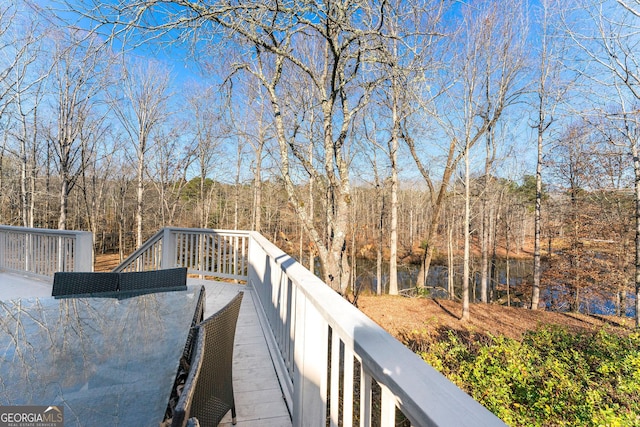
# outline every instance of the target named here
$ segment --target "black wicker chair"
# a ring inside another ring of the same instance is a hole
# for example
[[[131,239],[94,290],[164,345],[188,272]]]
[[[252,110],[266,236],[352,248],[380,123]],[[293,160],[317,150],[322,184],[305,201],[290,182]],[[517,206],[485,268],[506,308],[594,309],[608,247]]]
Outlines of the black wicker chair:
[[[181,393],[173,412],[171,422],[171,427],[184,427],[189,425],[189,418],[194,395],[196,382],[202,370],[202,363],[204,359],[205,345],[205,334],[203,329],[196,328],[197,333],[188,375],[186,379]]]
[[[75,297],[88,296],[113,295],[118,291],[119,277],[119,273],[107,272],[55,272],[53,281],[52,296],[57,297]]]
[[[191,363],[192,353],[197,333],[197,328],[198,324],[203,321],[204,315],[204,311],[206,299],[206,294],[204,285],[202,286],[199,294],[195,312],[187,338],[187,339],[183,353],[183,358],[189,363]]]
[[[172,268],[168,269],[155,270],[136,272],[124,272],[120,273],[120,278],[119,291],[126,293],[133,293],[158,292],[178,290],[182,290],[186,289],[187,272],[187,268]]]
[[[217,426],[227,412],[231,410],[232,424],[236,424],[236,412],[233,392],[232,371],[233,350],[236,325],[243,295],[241,291],[224,307],[199,325],[199,334],[204,333],[204,344],[205,348],[199,374],[196,377],[190,411],[187,416],[196,418],[203,427]]]

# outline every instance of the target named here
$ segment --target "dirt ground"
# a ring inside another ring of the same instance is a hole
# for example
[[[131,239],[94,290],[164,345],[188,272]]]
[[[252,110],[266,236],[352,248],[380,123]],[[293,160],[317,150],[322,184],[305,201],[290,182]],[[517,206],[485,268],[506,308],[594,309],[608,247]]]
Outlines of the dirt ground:
[[[501,335],[520,340],[525,331],[534,329],[541,324],[554,324],[563,325],[574,331],[597,330],[606,326],[610,331],[629,332],[635,324],[631,318],[624,319],[616,317],[550,312],[542,310],[533,311],[528,309],[502,306],[494,304],[471,304],[470,309],[470,319],[467,323],[460,320],[462,308],[460,303],[447,300],[437,300],[425,298],[409,298],[398,296],[361,296],[358,300],[358,306],[364,313],[390,333],[396,336],[402,331],[423,330],[434,333],[449,329],[482,334]]]
[[[118,254],[97,254],[94,264],[94,271],[101,271],[106,272],[110,271],[114,268],[120,263],[120,259]]]
[[[452,329],[480,334],[503,335],[519,340],[525,331],[534,329],[541,324],[560,324],[574,330],[590,330],[599,329],[607,325],[610,329],[625,332],[632,330],[634,322],[631,318],[623,319],[615,317],[593,316],[580,314],[548,312],[541,310],[534,311],[521,308],[509,307],[492,304],[472,304],[470,308],[470,321],[464,323],[460,319],[462,309],[460,303],[447,300],[437,300],[425,298],[410,298],[398,296],[382,296],[360,295],[357,302],[358,308],[387,331],[396,337],[401,331],[422,330],[433,333],[448,329]],[[94,267],[96,271],[109,271],[119,264],[118,254],[97,255]]]

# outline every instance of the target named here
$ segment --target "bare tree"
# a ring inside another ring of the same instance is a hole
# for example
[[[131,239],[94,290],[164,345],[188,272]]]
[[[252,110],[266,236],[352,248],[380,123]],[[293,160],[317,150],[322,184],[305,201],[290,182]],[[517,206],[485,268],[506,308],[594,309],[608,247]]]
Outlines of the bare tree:
[[[263,165],[265,152],[270,138],[271,127],[268,119],[266,109],[266,101],[263,96],[255,86],[251,86],[248,98],[256,101],[250,108],[248,116],[256,119],[246,121],[246,137],[253,150],[254,156],[251,168],[253,172],[253,192],[252,215],[252,230],[261,231],[262,227],[262,190],[263,186],[262,181]],[[308,185],[312,186],[312,182]]]
[[[220,147],[223,133],[219,130],[221,123],[221,112],[219,106],[222,100],[214,86],[203,87],[199,85],[194,85],[189,88],[188,100],[193,116],[191,122],[193,127],[194,139],[192,150],[198,167],[199,177],[199,227],[206,228],[209,224],[214,186],[207,184],[213,167],[220,156]]]
[[[437,185],[432,181],[430,169],[421,157],[418,145],[407,129],[403,127],[403,137],[408,144],[412,155],[431,192],[432,214],[424,240],[426,246],[418,277],[417,287],[424,286],[436,244],[435,240],[440,223],[440,217],[446,198],[449,183],[456,169],[477,143],[492,130],[507,108],[518,100],[525,84],[522,78],[525,69],[524,54],[526,32],[525,7],[521,1],[512,1],[508,6],[485,2],[462,6],[462,22],[451,46],[444,55],[449,65],[446,73],[442,73],[447,80],[439,81],[437,86],[443,89],[441,94],[432,97],[433,102],[427,108],[434,112],[432,123],[441,129],[441,135],[449,139],[443,162],[440,163],[441,179]],[[468,302],[463,309],[463,318],[468,317]]]
[[[54,65],[50,82],[54,97],[53,111],[58,116],[49,130],[47,138],[53,149],[60,180],[60,187],[59,191],[60,207],[58,225],[59,229],[67,229],[68,198],[78,179],[86,166],[86,161],[90,153],[94,151],[95,135],[103,127],[104,111],[98,111],[97,107],[101,100],[100,93],[105,90],[104,68],[110,61],[104,56],[99,41],[91,35],[79,30],[70,29],[58,32],[54,35],[53,57]]]
[[[389,203],[385,208],[388,212],[389,244],[389,294],[398,295],[399,196],[399,180],[401,143],[403,139],[412,141],[404,124],[417,119],[424,104],[419,97],[431,83],[429,75],[440,67],[440,62],[434,60],[436,47],[443,35],[438,27],[443,25],[442,18],[447,9],[443,2],[421,2],[391,1],[386,4],[385,18],[381,30],[383,51],[375,69],[383,83],[379,87],[376,98],[378,106],[373,120],[382,120],[380,127],[386,141],[384,150],[388,159],[390,172],[388,181]]]
[[[20,60],[25,49],[29,47],[29,43],[20,43],[16,45],[16,35],[22,33],[16,29],[18,25],[17,20],[18,12],[17,7],[14,3],[10,2],[0,6],[0,105],[0,119],[3,119],[3,114],[10,103],[10,93],[13,89],[15,82],[10,75]],[[32,35],[27,34],[27,39]]]
[[[291,203],[319,253],[325,282],[343,294],[348,288],[351,272],[346,251],[351,197],[348,150],[346,146],[354,116],[367,102],[372,86],[362,84],[360,71],[371,47],[371,36],[375,34],[372,28],[359,29],[354,10],[345,9],[339,4],[328,3],[319,20],[311,20],[296,13],[289,16],[295,19],[292,25],[284,30],[281,39],[250,38],[259,53],[257,64],[260,68],[244,65],[265,87],[271,102],[277,139],[280,149],[280,167],[284,185]],[[318,162],[308,160],[306,147],[311,143],[296,138],[295,128],[288,126],[285,115],[298,127],[310,124],[302,114],[310,110],[289,111],[287,107],[296,96],[285,87],[299,87],[308,84],[313,89],[308,92],[307,105],[317,105],[318,122],[322,125],[320,139],[315,145],[319,152]],[[310,217],[295,184],[294,170],[295,164],[291,162],[291,156],[326,194],[324,209],[325,229],[319,229]],[[305,26],[310,33],[305,49],[296,49],[293,44],[302,34],[297,31]],[[259,25],[271,27],[271,23],[261,20]]]
[[[137,189],[136,214],[136,244],[138,248],[143,242],[143,226],[146,161],[147,152],[152,148],[152,142],[151,136],[154,129],[162,124],[169,114],[167,105],[169,94],[170,77],[168,71],[162,68],[158,63],[151,61],[146,62],[142,61],[136,63],[124,63],[122,72],[123,76],[121,89],[123,93],[115,95],[111,103],[113,111],[123,127],[131,143],[134,153],[133,157],[137,165],[136,180]]]
[[[565,238],[568,244],[562,248],[562,252],[557,254],[555,267],[548,270],[547,279],[567,288],[571,293],[570,307],[577,312],[580,306],[581,291],[588,285],[587,257],[584,256],[583,243],[587,229],[586,212],[587,199],[586,194],[598,174],[595,168],[597,153],[590,128],[586,123],[580,122],[572,125],[562,134],[552,153],[554,160],[549,162],[551,170],[558,184],[562,185],[569,200],[563,211],[563,219]]]
[[[545,145],[548,134],[561,99],[566,95],[571,83],[562,80],[562,73],[568,73],[560,62],[563,51],[556,29],[559,23],[553,21],[558,18],[559,4],[556,0],[543,0],[538,10],[539,39],[537,56],[539,61],[536,70],[537,86],[534,96],[535,101],[532,105],[537,111],[532,125],[536,131],[537,141],[537,151],[535,180],[536,186],[534,216],[534,247],[533,270],[533,282],[530,308],[536,311],[540,302],[540,287],[542,270],[541,263],[542,200],[543,196],[543,182],[542,173]]]
[[[11,153],[18,159],[20,166],[20,194],[21,222],[24,227],[34,227],[35,198],[38,154],[41,150],[40,143],[40,126],[38,113],[44,97],[44,82],[51,64],[43,56],[42,41],[46,31],[36,16],[30,15],[14,23],[13,29],[10,33],[12,53],[10,71],[5,77],[12,82],[6,86],[5,99],[12,102],[3,104],[12,106],[6,113],[12,117],[14,126],[6,131],[11,135],[15,146],[6,150]]]
[[[34,219],[36,163],[38,135],[38,116],[37,112],[43,98],[43,80],[47,73],[47,63],[41,50],[41,42],[46,30],[36,15],[19,9],[18,4],[10,3],[0,7],[0,127],[3,143],[0,153],[0,186],[1,188],[5,154],[9,154],[18,161],[20,169],[20,221],[23,226],[33,226]]]
[[[178,218],[181,197],[188,182],[187,177],[190,172],[190,167],[195,157],[193,151],[185,147],[185,142],[181,137],[181,130],[185,126],[181,123],[170,123],[158,128],[152,133],[156,148],[150,152],[147,163],[149,166],[147,170],[150,180],[158,195],[157,199],[159,204],[159,227],[175,225],[179,225]]]
[[[635,215],[636,219],[635,242],[635,263],[636,327],[640,328],[640,153],[640,135],[638,131],[640,123],[640,54],[637,48],[640,38],[640,24],[638,20],[639,4],[626,0],[575,0],[576,12],[570,11],[563,15],[567,33],[593,67],[585,76],[590,77],[588,83],[598,88],[597,93],[593,93],[591,99],[595,108],[595,116],[606,116],[609,126],[618,133],[618,138],[611,138],[611,141],[624,141],[632,162],[635,178]]]
[[[410,2],[389,2],[389,8],[394,13],[389,13],[382,30],[385,34],[385,58],[381,63],[385,68],[379,71],[387,83],[381,86],[389,120],[387,151],[390,167],[389,187],[390,192],[389,211],[389,294],[398,295],[397,259],[398,255],[398,228],[399,154],[401,138],[401,126],[413,113],[416,106],[411,87],[424,83],[425,59],[431,55],[431,46],[439,37],[436,28],[440,23],[444,9],[441,3],[425,4]],[[435,67],[432,63],[429,68]]]

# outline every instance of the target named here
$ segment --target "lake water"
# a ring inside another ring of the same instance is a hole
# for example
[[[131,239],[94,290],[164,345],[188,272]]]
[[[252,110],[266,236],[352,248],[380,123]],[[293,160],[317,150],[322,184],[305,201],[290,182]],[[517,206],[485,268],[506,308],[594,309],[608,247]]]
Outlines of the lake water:
[[[530,260],[515,260],[509,262],[510,301],[512,306],[524,306],[529,300],[529,286],[533,281],[532,264]],[[611,294],[609,299],[603,300],[600,296],[590,295],[589,288],[581,290],[584,297],[579,312],[604,315],[616,315],[615,295]],[[425,290],[428,296],[436,298],[448,298],[447,286],[449,269],[445,266],[433,265],[428,276],[428,282]],[[356,286],[364,290],[368,290],[373,293],[377,292],[376,267],[375,261],[360,259],[356,263],[357,271]],[[403,264],[398,266],[398,288],[401,293],[413,294],[415,289],[419,266],[412,264]],[[565,302],[567,298],[566,290],[557,288],[552,290],[548,289],[542,289],[541,298],[547,309],[557,311],[570,311],[569,304]],[[496,266],[497,283],[493,300],[506,305],[507,299],[506,291],[507,273],[507,265],[505,261],[500,261]],[[635,317],[635,296],[630,291],[627,295],[626,308],[626,316]],[[461,292],[462,266],[457,266],[454,275],[456,294],[460,298]],[[387,262],[382,264],[382,284],[384,293],[388,290],[389,276],[389,267]],[[475,300],[479,302],[480,296],[481,275],[479,271],[472,271],[476,286],[475,293]],[[471,290],[473,300],[474,292]]]

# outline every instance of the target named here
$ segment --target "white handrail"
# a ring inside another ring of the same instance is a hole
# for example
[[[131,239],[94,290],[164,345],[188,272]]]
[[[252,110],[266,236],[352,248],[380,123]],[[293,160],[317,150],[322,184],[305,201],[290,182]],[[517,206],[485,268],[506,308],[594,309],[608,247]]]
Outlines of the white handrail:
[[[168,227],[159,231],[117,267],[113,271],[140,271],[179,267],[188,267],[188,273],[246,282],[248,271],[248,247],[249,233],[242,231],[202,229]]]
[[[155,234],[150,238],[139,248],[131,254],[117,266],[112,270],[116,272],[155,270],[162,269],[162,241],[165,229],[162,229]]]
[[[371,320],[308,270],[259,234],[252,232],[249,251],[250,257],[249,284],[255,289],[264,316],[271,328],[271,345],[278,354],[276,360],[283,390],[291,412],[294,426],[317,426],[336,425],[351,426],[354,418],[352,408],[360,407],[356,417],[362,425],[368,426],[373,418],[379,418],[381,426],[395,426],[396,408],[415,426],[505,426],[502,421],[439,373]],[[379,404],[375,404],[372,395],[374,384],[380,385]],[[327,402],[331,402],[327,421]],[[359,367],[354,373],[354,364]]]
[[[0,270],[11,271],[38,277],[52,277],[56,271],[93,271],[93,240],[92,233],[87,231],[57,230],[8,226],[0,225]]]

